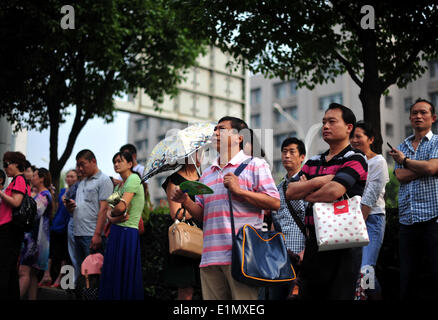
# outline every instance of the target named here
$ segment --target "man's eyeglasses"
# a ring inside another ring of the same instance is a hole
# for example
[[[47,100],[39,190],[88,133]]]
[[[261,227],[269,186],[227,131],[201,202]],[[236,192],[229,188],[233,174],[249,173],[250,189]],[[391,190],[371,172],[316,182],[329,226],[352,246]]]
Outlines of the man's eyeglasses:
[[[12,163],[10,162],[3,162],[3,168],[7,169],[6,168]]]

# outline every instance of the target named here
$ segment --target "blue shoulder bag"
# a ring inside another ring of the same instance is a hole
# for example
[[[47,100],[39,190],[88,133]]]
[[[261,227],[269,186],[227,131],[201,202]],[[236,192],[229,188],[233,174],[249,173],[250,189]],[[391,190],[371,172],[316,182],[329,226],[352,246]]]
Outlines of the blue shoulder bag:
[[[228,189],[232,235],[232,275],[235,280],[248,285],[257,287],[281,285],[293,281],[296,277],[295,272],[289,258],[285,242],[284,233],[272,231],[265,232],[260,230],[256,230],[253,226],[246,224],[240,228],[236,236],[231,193]],[[241,173],[252,159],[252,157],[241,164],[234,173],[237,176]]]

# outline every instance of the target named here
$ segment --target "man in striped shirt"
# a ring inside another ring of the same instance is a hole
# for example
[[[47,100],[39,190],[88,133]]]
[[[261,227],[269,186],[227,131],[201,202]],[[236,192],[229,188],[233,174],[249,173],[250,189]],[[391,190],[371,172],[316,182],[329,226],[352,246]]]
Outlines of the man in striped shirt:
[[[235,281],[231,275],[231,258],[232,240],[230,215],[227,189],[231,190],[236,233],[245,224],[252,224],[256,229],[261,229],[263,221],[262,209],[273,210],[278,210],[280,205],[279,194],[266,161],[259,158],[253,158],[239,176],[235,177],[234,172],[242,162],[249,158],[243,151],[243,138],[242,131],[249,128],[243,120],[232,117],[223,117],[218,123],[215,129],[212,141],[220,156],[205,170],[200,181],[214,190],[214,194],[198,195],[195,203],[177,187],[171,194],[172,201],[181,202],[195,219],[203,220],[203,231],[204,235],[203,250],[200,266],[202,292],[204,300],[255,300],[258,296],[258,289]]]
[[[312,204],[316,202],[334,202],[345,194],[349,196],[362,195],[367,177],[367,162],[365,156],[358,150],[353,149],[350,145],[349,138],[355,127],[356,119],[352,111],[343,105],[332,103],[327,110],[323,118],[323,138],[330,146],[329,150],[322,154],[310,158],[305,164],[299,174],[300,181],[288,184],[286,195],[287,200],[296,200],[303,199],[310,204],[306,211],[305,221],[309,236],[306,242],[304,256],[300,273],[300,282],[299,299],[306,300],[353,300],[355,292],[356,284],[360,271],[362,247],[319,252],[316,240],[312,209]]]

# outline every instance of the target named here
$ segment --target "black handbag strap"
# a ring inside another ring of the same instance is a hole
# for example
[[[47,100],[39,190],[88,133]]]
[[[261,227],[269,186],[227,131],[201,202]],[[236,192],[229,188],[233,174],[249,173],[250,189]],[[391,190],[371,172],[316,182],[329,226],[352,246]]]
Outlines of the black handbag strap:
[[[307,235],[306,228],[303,221],[300,218],[290,203],[286,198],[286,194],[288,183],[288,182],[286,179],[283,184],[284,199],[289,211],[295,222],[305,237],[305,238],[309,237]]]
[[[236,236],[235,234],[235,230],[234,217],[232,203],[231,193],[229,189],[228,190],[228,195],[230,211],[231,228],[232,234],[232,239],[234,243],[234,241]],[[234,173],[235,176],[239,176],[240,174],[246,167],[252,159],[253,158],[248,158],[248,159],[241,163]]]

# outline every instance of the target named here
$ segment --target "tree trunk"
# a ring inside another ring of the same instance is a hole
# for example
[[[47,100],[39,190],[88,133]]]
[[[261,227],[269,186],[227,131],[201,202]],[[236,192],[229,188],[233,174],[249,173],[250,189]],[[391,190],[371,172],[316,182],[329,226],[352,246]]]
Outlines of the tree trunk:
[[[380,101],[381,93],[365,88],[362,88],[359,97],[362,103],[363,112],[364,116],[364,121],[367,123],[373,128],[376,135],[375,140],[372,146],[373,151],[379,154],[382,152],[382,143],[381,124],[380,105]]]
[[[362,103],[364,117],[364,121],[370,124],[374,130],[376,135],[375,140],[372,147],[373,151],[380,154],[382,151],[382,143],[380,107],[380,99],[382,92],[381,80],[379,78],[377,63],[378,56],[377,58],[376,36],[374,30],[365,30],[361,35],[362,48],[364,67],[364,74],[363,81],[359,97]]]

